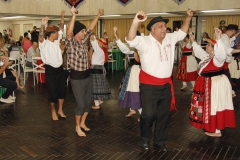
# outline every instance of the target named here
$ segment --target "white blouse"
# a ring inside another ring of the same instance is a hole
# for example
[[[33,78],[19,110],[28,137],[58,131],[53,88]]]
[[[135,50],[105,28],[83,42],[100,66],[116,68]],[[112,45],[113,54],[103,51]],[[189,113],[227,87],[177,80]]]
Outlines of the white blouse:
[[[125,46],[127,45],[125,44],[119,39],[116,41],[117,45],[121,51],[122,53],[127,54],[132,54],[135,52],[133,51],[132,51],[128,48],[130,47]]]
[[[214,49],[213,62],[215,66],[219,67],[223,66],[224,63],[226,59],[227,55],[227,54],[224,48],[224,44],[223,44],[221,39],[220,38],[214,46]],[[208,53],[204,50],[203,51],[202,47],[195,42],[192,43],[194,53],[196,54],[194,55],[203,61],[205,61],[209,59],[210,57]],[[204,67],[205,68],[208,64],[211,61],[207,61],[209,62],[207,63],[201,68],[200,67],[199,75],[202,71]]]
[[[94,50],[94,52],[92,56],[92,60],[91,61],[92,65],[104,65],[105,55],[104,56],[104,51],[99,47],[98,42],[95,37],[94,35],[94,40],[91,40],[91,44]]]

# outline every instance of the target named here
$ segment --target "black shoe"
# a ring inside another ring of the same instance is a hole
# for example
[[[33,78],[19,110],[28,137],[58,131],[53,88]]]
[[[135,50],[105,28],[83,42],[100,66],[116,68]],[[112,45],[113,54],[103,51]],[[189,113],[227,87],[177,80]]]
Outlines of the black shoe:
[[[150,148],[149,142],[142,142],[142,146],[144,150],[149,150]]]
[[[165,144],[160,145],[156,144],[154,144],[154,148],[158,150],[163,150],[161,151],[167,152],[168,150],[168,149]]]

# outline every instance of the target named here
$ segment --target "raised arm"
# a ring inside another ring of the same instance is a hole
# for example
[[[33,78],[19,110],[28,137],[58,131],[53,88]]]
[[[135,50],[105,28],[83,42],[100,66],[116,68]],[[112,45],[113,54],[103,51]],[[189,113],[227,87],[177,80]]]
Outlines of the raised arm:
[[[118,46],[122,53],[127,54],[133,54],[134,52],[135,51],[130,51],[130,49],[125,45],[127,44],[122,43],[122,42],[119,38],[117,34],[117,27],[115,27],[113,28],[114,34],[114,35],[116,39],[117,46]]]
[[[115,27],[113,29],[114,33],[114,37],[115,37],[117,41],[119,38],[117,34],[117,27]]]
[[[38,38],[41,43],[44,41],[44,36],[45,38],[44,34],[45,26],[48,22],[49,18],[47,17],[43,18],[42,17],[42,21],[40,29],[39,36]]]
[[[104,9],[99,9],[97,16],[94,18],[88,28],[89,30],[93,30],[93,29],[96,25],[100,16],[104,14]]]
[[[65,10],[62,10],[61,13],[61,18],[60,22],[59,29],[63,31],[64,29],[64,20],[65,14]]]
[[[135,39],[137,30],[138,30],[138,27],[140,23],[145,21],[147,18],[146,14],[144,13],[146,12],[140,11],[135,15],[135,16],[133,20],[132,24],[129,30],[128,34],[126,38],[126,40],[131,41]]]
[[[68,24],[66,35],[67,39],[71,38],[73,33],[74,24],[76,16],[77,11],[73,6],[70,10],[70,11],[72,15],[72,17],[69,23]]]
[[[216,66],[222,66],[225,61],[227,57],[227,53],[224,48],[224,45],[221,40],[221,35],[222,31],[218,28],[215,27],[214,30],[215,30],[215,34],[217,42],[214,46],[214,56],[215,54],[213,61]]]
[[[186,33],[187,33],[189,28],[190,24],[194,11],[190,9],[189,9],[186,11],[187,15],[187,16],[182,26],[181,25],[181,30]]]
[[[195,56],[202,60],[205,59],[203,58],[208,56],[208,53],[202,49],[202,47],[196,43],[194,39],[194,35],[193,34],[189,34],[189,37],[192,44],[193,49]]]

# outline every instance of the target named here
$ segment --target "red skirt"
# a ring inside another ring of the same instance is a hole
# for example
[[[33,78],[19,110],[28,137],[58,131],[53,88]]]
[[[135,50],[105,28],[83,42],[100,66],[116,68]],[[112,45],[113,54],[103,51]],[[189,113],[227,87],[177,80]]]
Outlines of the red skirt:
[[[180,61],[180,65],[178,67],[177,77],[175,77],[181,81],[185,82],[196,81],[196,80],[198,76],[197,71],[189,72],[187,72],[187,56],[182,56]]]
[[[236,127],[235,118],[235,114],[233,108],[231,109],[225,109],[223,110],[213,109],[217,111],[213,114],[211,114],[211,92],[215,92],[211,90],[212,88],[212,81],[210,77],[206,78],[206,77],[199,76],[197,79],[191,99],[190,118],[190,122],[192,126],[199,129],[203,129],[206,131],[210,132],[214,132],[217,130],[215,129],[221,130],[225,128],[226,127],[234,128]],[[224,92],[224,87],[223,90]]]

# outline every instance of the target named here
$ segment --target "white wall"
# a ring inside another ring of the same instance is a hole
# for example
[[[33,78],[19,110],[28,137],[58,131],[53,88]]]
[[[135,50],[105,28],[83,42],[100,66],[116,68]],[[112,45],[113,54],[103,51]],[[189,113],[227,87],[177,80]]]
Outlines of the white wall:
[[[8,28],[10,26],[11,28],[11,22],[0,22],[0,32],[3,33],[3,30]]]
[[[28,21],[12,21],[11,24],[19,24],[20,26],[20,33],[23,37],[24,32],[27,32],[27,29],[26,31],[24,30],[23,29],[23,25],[26,24],[32,24],[34,26],[40,27],[41,23],[41,20],[30,20]],[[1,25],[1,21],[0,23]]]

